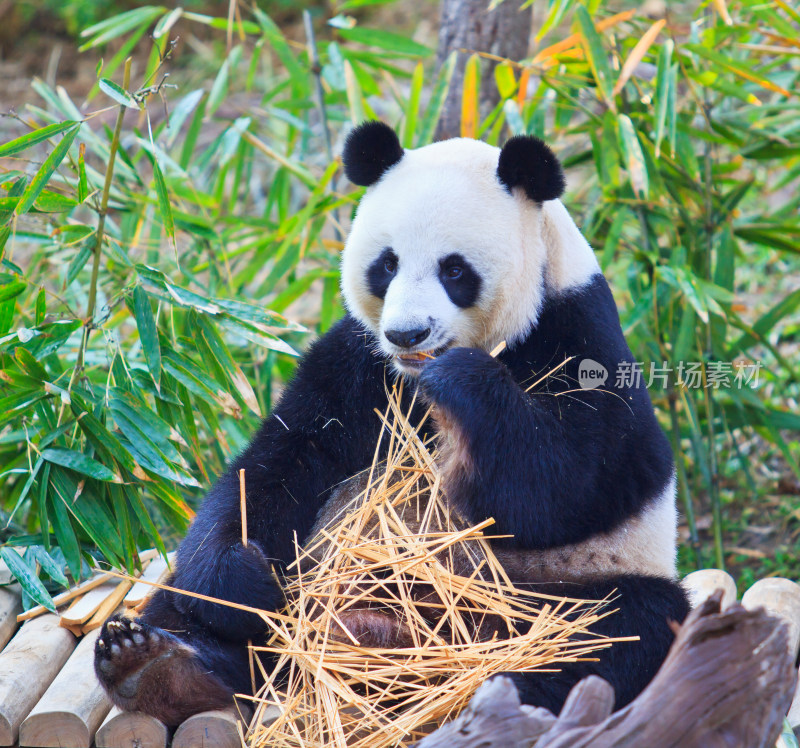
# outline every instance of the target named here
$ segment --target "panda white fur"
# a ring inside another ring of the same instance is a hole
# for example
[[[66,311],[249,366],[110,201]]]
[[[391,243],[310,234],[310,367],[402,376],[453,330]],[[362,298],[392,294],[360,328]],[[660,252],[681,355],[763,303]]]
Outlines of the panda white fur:
[[[172,585],[263,609],[278,609],[282,597],[270,567],[280,572],[294,557],[293,536],[307,537],[318,516],[325,517],[334,488],[371,464],[380,426],[372,411],[384,409],[386,376],[405,376],[436,409],[446,494],[462,516],[474,523],[493,516],[497,534],[513,536],[494,543],[515,582],[547,593],[597,599],[616,591],[618,612],[599,623],[598,634],[640,636],[640,643],[613,646],[597,662],[571,664],[558,673],[513,675],[523,701],[558,711],[572,685],[591,672],[613,683],[619,708],[636,696],[655,673],[673,640],[669,621],[682,621],[689,607],[675,576],[675,494],[673,458],[644,386],[613,380],[619,365],[634,360],[622,334],[614,301],[593,253],[560,201],[565,179],[555,155],[536,137],[515,137],[500,149],[473,140],[455,139],[405,151],[390,127],[372,121],[353,130],[342,157],[352,182],[366,186],[342,256],[342,288],[349,314],[310,348],[278,405],[245,451],[213,487],[180,549]],[[173,725],[196,711],[228,704],[233,693],[251,690],[246,646],[263,638],[263,624],[256,615],[159,590],[136,623],[111,618],[97,640],[96,674],[119,707],[146,711]],[[612,374],[604,387],[583,390],[578,383],[579,364],[589,358]],[[241,546],[238,472],[243,467],[248,477],[249,545]],[[487,353],[503,340],[508,347],[496,360]]]

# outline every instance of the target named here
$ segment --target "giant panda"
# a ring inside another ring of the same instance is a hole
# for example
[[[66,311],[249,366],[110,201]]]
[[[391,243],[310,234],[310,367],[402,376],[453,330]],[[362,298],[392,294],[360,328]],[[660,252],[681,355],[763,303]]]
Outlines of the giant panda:
[[[404,150],[392,128],[371,121],[350,132],[342,157],[349,180],[366,187],[343,251],[340,277],[347,315],[308,349],[278,404],[247,447],[211,489],[178,552],[172,586],[268,611],[282,606],[280,576],[295,556],[294,537],[306,538],[339,484],[371,465],[381,426],[373,411],[386,409],[386,381],[402,376],[421,404],[435,406],[442,455],[446,455],[443,488],[453,506],[471,523],[494,517],[497,551],[513,558],[512,581],[549,593],[596,600],[614,594],[617,612],[597,623],[597,634],[640,637],[639,642],[613,645],[594,662],[568,664],[555,674],[512,674],[523,702],[559,711],[572,684],[594,672],[614,685],[617,709],[631,701],[653,677],[672,643],[671,622],[681,622],[689,610],[686,597],[676,580],[676,520],[674,466],[670,448],[642,383],[613,377],[621,365],[635,361],[623,335],[613,297],[593,253],[560,200],[566,182],[554,152],[535,136],[513,136],[501,149],[471,139],[454,139]],[[264,642],[264,622],[255,614],[159,589],[136,621],[112,616],[96,641],[95,671],[114,703],[126,710],[142,710],[174,726],[195,712],[229,705],[234,693],[251,691],[247,644]],[[238,470],[246,469],[249,544],[241,545]],[[610,374],[605,386],[581,388],[578,368],[586,361]],[[488,354],[502,340],[508,346],[496,359]]]

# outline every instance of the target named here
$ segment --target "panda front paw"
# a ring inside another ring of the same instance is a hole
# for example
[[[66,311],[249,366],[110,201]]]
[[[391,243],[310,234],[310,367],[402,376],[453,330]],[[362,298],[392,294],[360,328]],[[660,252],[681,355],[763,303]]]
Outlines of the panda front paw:
[[[465,407],[475,407],[475,397],[482,401],[488,392],[505,385],[506,381],[510,376],[505,366],[482,349],[460,347],[450,349],[425,365],[419,377],[419,384],[422,394],[432,403],[450,411],[459,411]]]

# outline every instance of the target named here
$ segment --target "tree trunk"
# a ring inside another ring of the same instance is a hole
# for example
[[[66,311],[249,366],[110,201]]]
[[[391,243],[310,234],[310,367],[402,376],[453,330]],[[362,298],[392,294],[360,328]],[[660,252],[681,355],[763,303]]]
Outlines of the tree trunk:
[[[546,710],[521,705],[511,680],[500,677],[483,684],[461,715],[420,742],[416,748],[638,748],[649,745],[661,748],[724,748],[735,745],[750,748],[774,748],[783,720],[791,702],[796,678],[786,625],[760,608],[750,612],[737,603],[720,613],[721,590],[689,614],[661,670],[637,699],[619,712],[612,714],[614,693],[609,683],[594,675],[574,686],[558,719]]]
[[[458,51],[458,59],[442,114],[437,126],[435,140],[461,136],[461,107],[465,64],[471,52],[483,52],[517,61],[525,57],[528,49],[532,20],[531,7],[520,11],[523,0],[506,0],[492,11],[488,11],[490,0],[442,0],[437,64],[439,68],[453,50]],[[499,102],[499,94],[493,79],[494,62],[484,60],[482,67],[481,107],[483,117]]]

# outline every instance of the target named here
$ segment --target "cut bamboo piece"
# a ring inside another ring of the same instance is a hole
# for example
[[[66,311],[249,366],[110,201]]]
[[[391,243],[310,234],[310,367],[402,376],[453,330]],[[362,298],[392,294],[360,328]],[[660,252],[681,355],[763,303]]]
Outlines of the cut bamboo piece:
[[[751,586],[743,595],[742,604],[749,609],[763,607],[770,613],[777,615],[789,625],[789,631],[790,651],[796,656],[800,645],[800,585],[786,578],[775,577],[760,580]]]
[[[231,711],[209,711],[194,715],[185,721],[177,730],[172,743],[172,748],[241,748],[242,742],[237,724],[237,716]]]
[[[14,585],[10,587],[0,587],[0,650],[2,650],[14,634],[18,627],[16,617],[21,611],[21,595],[19,585]]]
[[[20,724],[39,700],[75,648],[76,640],[72,634],[58,625],[58,616],[48,613],[24,624],[0,655],[0,746],[10,746],[15,744],[19,731]]]
[[[696,608],[707,599],[717,589],[723,590],[723,596],[720,609],[724,610],[737,600],[737,594],[736,585],[733,579],[727,572],[717,569],[703,569],[688,574],[682,581],[682,585],[689,595],[691,607]]]
[[[103,603],[118,587],[118,582],[114,581],[109,581],[93,589],[82,597],[74,601],[67,610],[61,614],[61,625],[66,627],[77,625],[82,625],[89,620]]]
[[[19,739],[20,746],[42,748],[68,746],[72,748],[89,748],[96,731],[111,707],[111,702],[94,674],[94,648],[99,631],[84,636],[53,682],[22,724]]]
[[[113,578],[107,574],[100,574],[56,596],[53,600],[56,607],[59,607],[79,596],[80,596]],[[20,622],[26,621],[48,612],[48,609],[43,606],[37,606],[17,616],[17,621]]]
[[[159,582],[170,573],[169,564],[173,563],[175,552],[168,554],[166,561],[163,557],[156,558],[151,561],[143,572],[139,581],[135,583],[129,592],[125,597],[124,604],[127,607],[137,607],[142,604],[145,600],[155,589],[149,582]]]
[[[87,634],[96,629],[101,627],[106,620],[121,604],[124,598],[131,588],[133,582],[127,581],[123,581],[118,584],[113,592],[102,603],[88,622],[82,626],[82,633]]]
[[[152,716],[139,712],[123,712],[114,706],[95,735],[95,744],[97,748],[166,748],[168,736],[168,729],[164,724]]]

